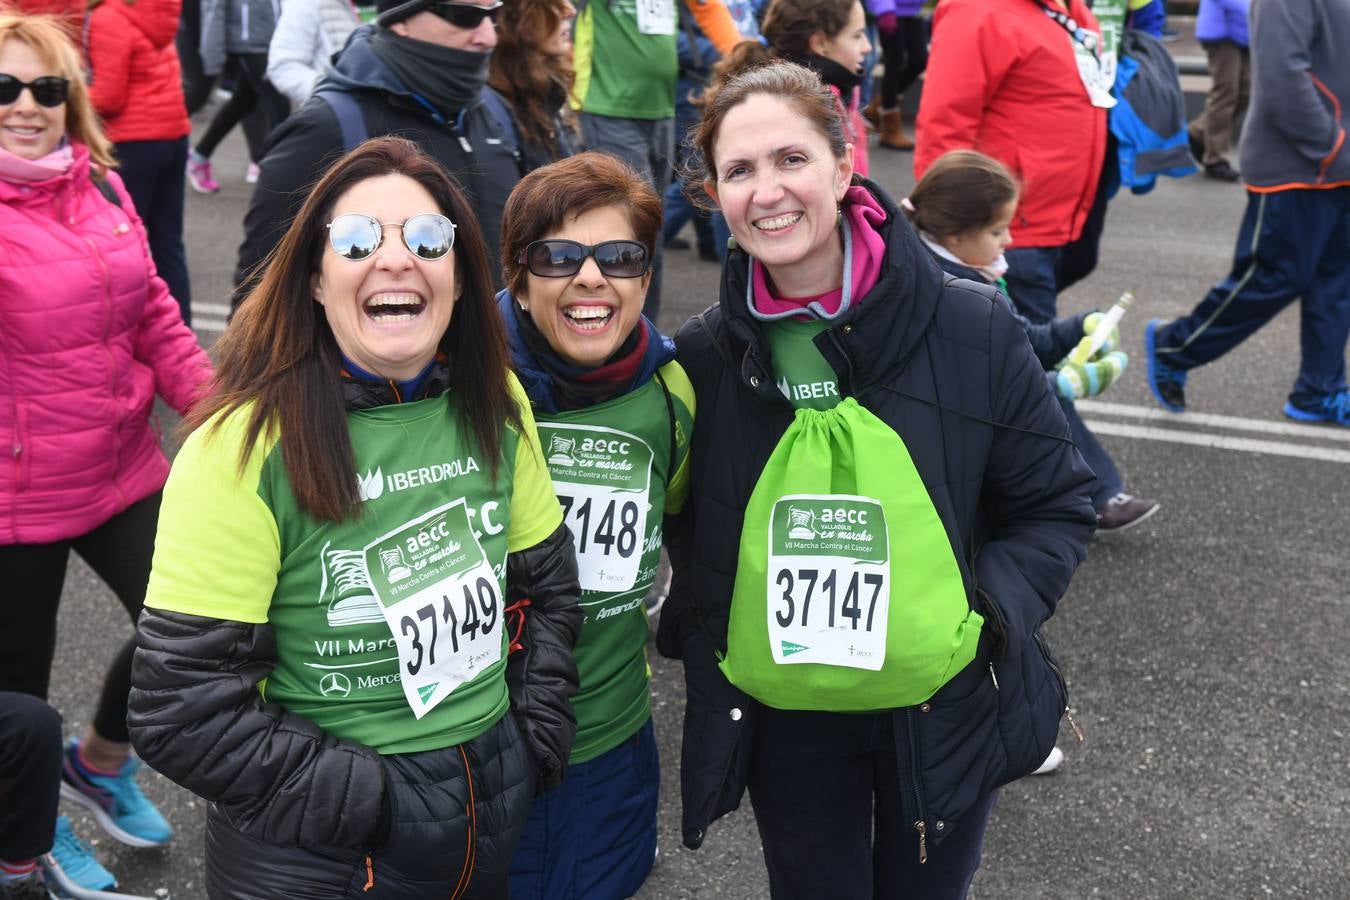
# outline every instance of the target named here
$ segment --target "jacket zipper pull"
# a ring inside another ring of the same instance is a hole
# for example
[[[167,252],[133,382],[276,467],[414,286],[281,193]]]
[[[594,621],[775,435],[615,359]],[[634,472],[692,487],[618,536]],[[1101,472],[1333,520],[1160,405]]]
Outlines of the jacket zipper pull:
[[[1070,708],[1066,706],[1065,711],[1065,716],[1073,732],[1079,743],[1083,743],[1085,739],[1084,733],[1074,720]]]
[[[988,667],[992,682],[995,689],[997,691],[1001,690],[998,680],[996,676],[993,663],[991,662]]]
[[[467,139],[463,134],[457,134],[458,140],[462,148],[465,153],[473,153],[473,148]]]
[[[913,824],[919,836],[919,862],[921,865],[926,863],[927,859],[926,840],[926,824],[922,819]]]

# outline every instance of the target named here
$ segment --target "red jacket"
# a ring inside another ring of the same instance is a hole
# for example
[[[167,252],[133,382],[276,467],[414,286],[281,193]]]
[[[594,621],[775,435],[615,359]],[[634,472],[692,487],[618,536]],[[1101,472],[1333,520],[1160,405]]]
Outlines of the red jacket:
[[[1017,246],[1040,247],[1064,246],[1078,237],[1093,201],[1102,168],[1107,138],[1107,111],[1093,106],[1079,75],[1072,39],[1062,26],[1046,15],[1037,0],[943,0],[937,7],[933,22],[933,37],[917,124],[916,177],[920,177],[938,156],[955,149],[976,149],[1004,163],[1020,178],[1022,190],[1012,231]],[[1099,25],[1082,0],[1069,0],[1069,13],[1083,26],[1100,35]]]
[[[103,119],[107,136],[114,142],[176,140],[191,132],[182,89],[179,62],[174,42],[181,8],[181,0],[141,0],[129,6],[124,0],[103,0],[90,14],[87,41],[92,80],[90,92],[93,105]]]
[[[68,172],[42,182],[21,184],[0,179],[0,448],[0,545],[54,542],[84,534],[162,487],[169,470],[152,413],[157,393],[181,413],[198,397],[211,373],[211,364],[153,266],[142,224],[116,172],[105,176],[120,198],[120,207],[108,201],[90,177],[88,150],[74,142],[75,160]]]

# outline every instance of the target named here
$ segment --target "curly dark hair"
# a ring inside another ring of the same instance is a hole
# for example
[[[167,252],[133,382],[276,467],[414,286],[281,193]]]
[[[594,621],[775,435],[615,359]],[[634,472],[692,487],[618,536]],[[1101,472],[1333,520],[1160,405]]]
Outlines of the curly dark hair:
[[[497,24],[498,43],[491,55],[488,84],[506,99],[513,109],[519,126],[526,141],[544,148],[553,156],[557,149],[559,110],[563,127],[573,129],[573,116],[566,106],[575,78],[569,58],[542,54],[539,49],[557,30],[563,21],[575,12],[568,0],[507,0]]]

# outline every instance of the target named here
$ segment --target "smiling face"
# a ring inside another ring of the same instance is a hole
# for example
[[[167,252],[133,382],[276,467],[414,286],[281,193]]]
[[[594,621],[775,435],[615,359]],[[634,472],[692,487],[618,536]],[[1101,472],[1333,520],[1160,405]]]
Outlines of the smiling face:
[[[385,225],[382,244],[371,255],[358,261],[341,257],[325,239],[320,271],[312,279],[313,296],[322,306],[341,352],[353,363],[372,374],[396,380],[411,380],[431,362],[446,330],[461,289],[458,282],[454,251],[437,260],[421,259],[408,249],[397,224]],[[358,182],[337,198],[329,222],[346,213],[366,214],[381,223],[400,223],[422,213],[442,213],[432,196],[417,182],[403,175],[385,175]]]
[[[996,261],[1013,242],[1010,226],[1017,206],[1015,198],[999,209],[993,222],[944,238],[941,243],[959,259],[971,266],[985,267]]]
[[[601,272],[592,256],[588,256],[574,276],[542,277],[529,273],[526,277],[526,288],[516,296],[540,332],[559,356],[574,364],[591,368],[601,365],[619,348],[638,323],[651,277],[651,271],[637,278],[609,277]],[[627,214],[618,206],[604,206],[585,211],[567,220],[562,227],[543,235],[539,239],[566,239],[590,246],[606,241],[637,239]]]
[[[67,107],[64,103],[55,107],[43,107],[36,103],[31,90],[24,89],[14,103],[0,106],[0,148],[24,159],[33,160],[39,159],[56,149],[64,136]],[[11,38],[0,44],[0,73],[11,75],[23,82],[30,82],[40,77],[61,75],[54,66],[44,60],[34,48],[27,44]]]
[[[765,266],[778,289],[790,297],[811,296],[838,286],[842,270],[842,251],[837,225],[838,210],[852,175],[851,146],[840,159],[835,157],[824,135],[789,103],[767,94],[754,94],[727,112],[718,131],[714,148],[715,183],[707,182],[704,187],[719,205],[739,246]]]
[[[810,42],[812,52],[830,59],[852,72],[861,72],[865,58],[872,48],[867,36],[865,13],[860,2],[854,2],[847,23],[841,31],[833,35],[828,35],[818,32],[811,37]]]

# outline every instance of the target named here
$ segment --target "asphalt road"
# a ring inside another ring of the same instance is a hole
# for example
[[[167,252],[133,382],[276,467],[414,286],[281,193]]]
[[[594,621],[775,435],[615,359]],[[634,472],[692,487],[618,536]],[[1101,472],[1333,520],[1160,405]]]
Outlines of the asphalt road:
[[[1048,632],[1067,671],[1083,744],[1062,732],[1067,759],[1058,773],[1011,785],[1001,793],[973,898],[1145,898],[1350,897],[1345,858],[1350,842],[1350,656],[1350,592],[1345,571],[1350,433],[1322,427],[1288,428],[1279,411],[1297,367],[1297,311],[1287,311],[1230,356],[1195,374],[1187,391],[1192,412],[1180,417],[1159,413],[1144,387],[1141,331],[1148,318],[1185,313],[1227,269],[1244,197],[1240,188],[1193,178],[1161,184],[1149,197],[1119,197],[1111,207],[1100,269],[1089,282],[1061,298],[1063,312],[1107,305],[1128,288],[1138,298],[1122,329],[1134,363],[1122,382],[1085,410],[1126,474],[1130,491],[1161,499],[1163,510],[1133,532],[1096,540]],[[677,777],[683,688],[678,665],[654,658],[655,718],[665,766],[660,859],[640,896],[646,900],[767,897],[766,882],[749,805],[714,826],[702,851],[679,847]],[[105,666],[131,628],[111,594],[76,560],[65,591],[53,697],[73,734],[87,727]],[[145,785],[179,832],[167,849],[136,852],[99,837],[92,820],[72,809],[80,833],[93,838],[127,890],[147,895],[162,887],[178,898],[202,898],[202,802],[151,773]],[[216,318],[226,298],[247,197],[242,142],[236,135],[217,153],[218,196],[189,196],[187,236],[199,322]],[[667,254],[662,326],[670,329],[715,299],[718,267],[674,251]],[[874,178],[901,197],[912,181],[910,155],[873,150]]]

